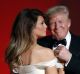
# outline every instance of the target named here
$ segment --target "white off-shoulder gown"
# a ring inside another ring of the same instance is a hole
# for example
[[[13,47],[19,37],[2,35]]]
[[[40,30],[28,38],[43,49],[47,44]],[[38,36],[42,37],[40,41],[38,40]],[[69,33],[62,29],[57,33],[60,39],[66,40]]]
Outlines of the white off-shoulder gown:
[[[59,64],[57,58],[54,59],[49,61],[43,62],[36,64],[26,65],[22,66],[24,65],[20,65],[18,68],[14,68],[13,71],[13,73],[24,74],[45,74],[45,68],[48,67],[56,66],[58,68],[62,68],[63,66],[60,62]]]

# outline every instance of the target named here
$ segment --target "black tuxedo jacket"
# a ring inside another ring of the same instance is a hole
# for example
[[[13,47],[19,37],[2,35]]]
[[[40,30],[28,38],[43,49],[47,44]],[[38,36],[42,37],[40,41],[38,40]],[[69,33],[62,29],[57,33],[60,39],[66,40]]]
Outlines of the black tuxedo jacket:
[[[71,34],[71,41],[70,45],[69,50],[72,54],[72,57],[70,61],[67,66],[66,68],[65,66],[65,73],[68,74],[80,74],[80,37],[78,36],[74,36],[76,35]],[[53,40],[52,36],[46,36],[46,37],[39,39],[38,40],[38,44],[43,45],[41,46],[47,47],[52,49],[52,48],[54,44],[54,38]]]

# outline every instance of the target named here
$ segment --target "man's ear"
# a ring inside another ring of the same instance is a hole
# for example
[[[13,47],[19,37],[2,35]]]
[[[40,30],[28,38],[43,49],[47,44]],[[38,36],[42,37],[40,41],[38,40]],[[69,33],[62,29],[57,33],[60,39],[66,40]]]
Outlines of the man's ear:
[[[71,19],[68,19],[68,27],[72,26],[71,25]]]

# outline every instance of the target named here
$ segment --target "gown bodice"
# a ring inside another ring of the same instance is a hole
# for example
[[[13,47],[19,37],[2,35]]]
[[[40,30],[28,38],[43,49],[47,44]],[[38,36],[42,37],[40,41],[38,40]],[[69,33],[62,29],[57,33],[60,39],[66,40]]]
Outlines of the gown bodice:
[[[13,69],[13,73],[24,74],[45,74],[45,68],[48,67],[56,66],[58,68],[63,68],[63,66],[60,62],[59,64],[57,58],[54,59],[49,61],[37,63],[38,64],[25,65],[21,65],[18,67]]]

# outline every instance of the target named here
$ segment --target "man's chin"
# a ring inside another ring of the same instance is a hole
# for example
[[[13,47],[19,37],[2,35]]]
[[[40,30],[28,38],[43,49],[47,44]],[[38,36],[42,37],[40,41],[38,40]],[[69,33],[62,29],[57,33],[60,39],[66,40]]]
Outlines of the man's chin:
[[[65,39],[61,36],[56,36],[55,38],[58,40],[60,40]]]

